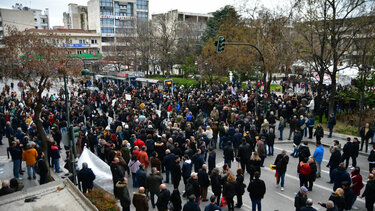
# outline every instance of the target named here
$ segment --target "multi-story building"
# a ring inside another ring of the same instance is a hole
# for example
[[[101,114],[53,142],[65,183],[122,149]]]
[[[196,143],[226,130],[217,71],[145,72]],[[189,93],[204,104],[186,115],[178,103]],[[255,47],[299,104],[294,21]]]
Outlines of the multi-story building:
[[[137,36],[135,31],[137,23],[137,20],[148,20],[148,0],[90,0],[87,7],[89,24],[88,25],[89,30],[95,30],[101,34],[102,40],[102,51],[104,54],[108,53],[112,49],[111,45],[119,38],[129,36]],[[119,41],[117,45],[120,43]]]
[[[39,9],[32,9],[28,7],[25,7],[21,4],[17,3],[11,7],[15,10],[26,11],[32,11],[32,12],[34,16],[34,23],[36,29],[49,29],[49,9],[47,8],[43,11]]]
[[[156,14],[152,14],[152,19],[157,19],[163,17],[161,16],[165,16],[167,21],[167,26],[171,27],[173,24],[178,23],[176,22],[187,24],[193,31],[194,29],[193,35],[199,38],[200,37],[202,36],[206,28],[206,22],[211,18],[213,18],[213,15],[209,13],[207,14],[195,13],[187,12],[183,12],[176,10],[172,10],[166,13]]]
[[[87,6],[78,5],[73,3],[69,3],[71,4],[68,4],[68,12],[64,12],[63,14],[63,18],[64,28],[71,29],[77,29],[88,30],[88,19]]]

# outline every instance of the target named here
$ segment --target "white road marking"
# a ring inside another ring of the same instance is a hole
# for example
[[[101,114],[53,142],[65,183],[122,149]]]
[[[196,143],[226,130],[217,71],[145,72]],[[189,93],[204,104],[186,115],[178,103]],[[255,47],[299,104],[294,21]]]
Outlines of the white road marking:
[[[288,196],[279,192],[276,192],[277,194],[293,202],[294,202],[294,198]],[[314,206],[312,207],[315,208],[317,210],[318,210],[320,209]]]

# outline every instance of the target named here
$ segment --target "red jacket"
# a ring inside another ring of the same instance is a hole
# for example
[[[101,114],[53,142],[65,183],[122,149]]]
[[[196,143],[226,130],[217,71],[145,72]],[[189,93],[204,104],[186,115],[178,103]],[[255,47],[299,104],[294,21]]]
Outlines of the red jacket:
[[[362,179],[362,176],[359,174],[355,174],[354,170],[352,173],[351,171],[351,178],[352,182],[353,186],[352,184],[352,189],[355,195],[358,196],[360,195],[360,192],[361,190],[364,186]]]
[[[302,160],[298,166],[298,172],[303,175],[308,175],[306,176],[310,175],[311,171],[311,169],[308,163],[303,163]]]
[[[140,140],[142,139],[137,139],[135,142],[134,140],[133,147],[138,146],[140,150],[145,144],[144,141]]]

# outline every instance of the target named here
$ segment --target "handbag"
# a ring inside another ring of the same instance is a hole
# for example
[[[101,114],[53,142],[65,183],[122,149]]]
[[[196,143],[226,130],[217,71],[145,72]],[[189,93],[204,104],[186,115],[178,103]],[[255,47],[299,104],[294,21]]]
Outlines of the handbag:
[[[222,197],[221,200],[221,207],[225,207],[227,205],[227,201],[225,197]]]

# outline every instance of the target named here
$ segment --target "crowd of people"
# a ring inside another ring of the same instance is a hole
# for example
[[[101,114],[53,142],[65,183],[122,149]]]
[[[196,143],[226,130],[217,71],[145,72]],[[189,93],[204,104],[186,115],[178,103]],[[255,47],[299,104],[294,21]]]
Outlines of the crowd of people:
[[[70,94],[70,124],[80,128],[76,147],[79,155],[85,146],[110,166],[113,179],[114,196],[120,200],[123,210],[129,210],[132,205],[138,211],[149,210],[148,197],[152,207],[161,210],[189,211],[200,210],[199,204],[209,201],[204,211],[221,210],[224,205],[230,210],[243,206],[242,197],[247,190],[252,203],[252,210],[261,210],[261,201],[266,193],[266,184],[261,178],[261,170],[267,157],[273,156],[275,139],[284,140],[284,128],[289,127],[288,139],[293,141],[294,150],[291,156],[299,159],[298,170],[301,187],[295,198],[295,210],[314,210],[312,200],[307,198],[306,193],[312,190],[314,181],[321,177],[321,164],[323,159],[324,149],[321,142],[324,132],[322,125],[318,122],[316,130],[314,115],[329,113],[325,110],[315,111],[313,94],[305,93],[298,95],[257,94],[251,85],[244,89],[236,88],[228,83],[206,84],[205,89],[175,85],[159,90],[155,85],[139,87],[94,80],[93,86],[98,87],[98,91],[87,88],[89,83],[82,80],[75,91]],[[48,152],[45,159],[41,147],[41,142],[36,124],[33,120],[35,106],[31,92],[23,92],[20,99],[3,91],[0,103],[0,145],[2,136],[6,136],[9,142],[9,151],[14,165],[13,172],[16,181],[20,181],[20,174],[23,174],[22,163],[26,161],[28,180],[36,179],[36,173],[40,174],[40,184],[45,183],[48,167],[54,167],[56,173],[61,173],[60,164],[62,147],[66,149],[67,158],[65,168],[72,172],[69,157],[70,150],[68,146],[62,146],[62,139],[68,128],[63,90],[56,94],[47,94],[44,98],[44,105],[40,116],[44,129],[48,136]],[[372,211],[375,198],[374,170],[375,164],[375,148],[373,144],[368,160],[370,173],[364,193],[360,196],[360,191],[364,187],[360,170],[356,165],[359,150],[363,150],[364,144],[366,153],[369,141],[373,136],[373,131],[367,123],[361,131],[361,141],[348,139],[342,150],[337,141],[330,149],[331,153],[328,166],[334,193],[326,203],[317,202],[328,210],[350,210],[358,196],[366,198],[366,208]],[[284,192],[285,176],[290,157],[285,150],[276,156],[274,163],[278,185]],[[78,174],[84,192],[92,189],[95,175],[85,162]],[[333,128],[336,123],[335,114],[327,115],[328,119],[329,137],[332,137]],[[224,166],[217,166],[215,153],[222,149],[224,157]],[[316,137],[316,150],[311,154],[306,139],[312,139]],[[12,188],[6,179],[0,192],[4,194],[10,193]],[[132,178],[132,187],[138,191],[130,195],[128,188],[128,177]],[[231,170],[233,161],[241,165],[235,172]],[[351,175],[346,171],[352,158],[352,170]],[[247,172],[250,176],[250,182],[244,181],[244,176]],[[212,187],[213,196],[208,196],[208,186]],[[173,183],[173,191],[169,190],[165,184]],[[185,197],[189,200],[183,205],[180,197]],[[185,190],[180,192],[181,179]],[[269,106],[263,106],[265,101],[269,101]]]

